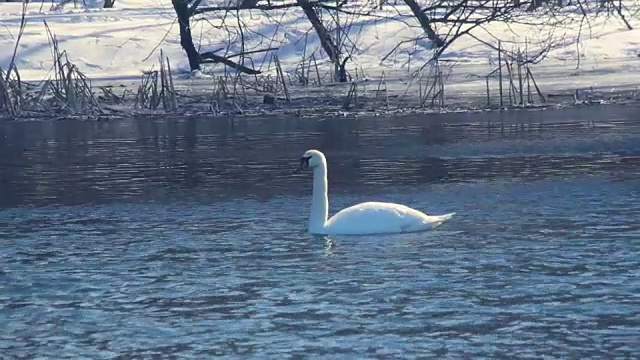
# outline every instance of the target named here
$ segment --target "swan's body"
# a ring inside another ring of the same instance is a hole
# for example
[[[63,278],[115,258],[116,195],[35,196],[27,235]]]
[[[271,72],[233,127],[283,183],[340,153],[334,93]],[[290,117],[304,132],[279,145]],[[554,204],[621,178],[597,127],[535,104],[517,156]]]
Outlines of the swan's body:
[[[434,228],[453,216],[453,213],[439,216],[429,216],[419,211],[400,204],[380,202],[365,202],[341,210],[328,220],[325,226],[325,233],[330,234],[359,235],[393,233],[401,233],[425,231]]]
[[[327,171],[326,159],[323,154],[316,150],[309,150],[303,156],[298,171],[308,167],[313,169],[313,192],[308,231],[313,234],[332,235],[360,235],[400,233],[426,231],[434,228],[452,217],[455,213],[434,216],[425,214],[419,211],[400,204],[381,202],[365,202],[343,209],[328,220]]]

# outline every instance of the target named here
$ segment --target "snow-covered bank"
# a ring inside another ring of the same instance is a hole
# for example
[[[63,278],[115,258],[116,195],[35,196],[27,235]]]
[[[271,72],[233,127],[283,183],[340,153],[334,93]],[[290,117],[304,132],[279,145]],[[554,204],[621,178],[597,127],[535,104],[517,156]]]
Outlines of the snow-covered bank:
[[[27,13],[27,25],[18,49],[16,63],[23,80],[40,80],[48,76],[51,68],[51,53],[43,19],[56,35],[61,49],[67,51],[70,58],[86,75],[95,80],[103,79],[102,83],[118,83],[140,77],[142,71],[157,65],[160,48],[168,56],[177,72],[183,74],[188,71],[188,62],[181,48],[174,10],[169,0],[118,0],[113,9],[102,9],[98,7],[74,8],[73,2],[52,11],[49,3],[30,3]],[[505,47],[528,43],[533,53],[537,42],[552,35],[556,38],[555,44],[544,61],[530,68],[543,92],[548,93],[593,87],[604,88],[632,87],[640,85],[640,21],[637,16],[628,19],[635,28],[628,31],[616,17],[602,17],[589,21],[589,30],[576,28],[577,22],[543,31],[535,25],[506,25],[493,22],[473,34],[486,43],[496,44],[496,39],[502,40]],[[397,82],[398,92],[407,88],[411,72],[427,61],[433,53],[427,40],[408,41],[396,51],[392,51],[398,44],[421,35],[414,19],[398,14],[396,10],[388,7],[378,12],[378,17],[358,17],[349,30],[357,50],[347,68],[352,75],[358,74],[375,82],[383,71],[390,83]],[[270,12],[269,17],[258,11],[241,12],[242,22],[247,25],[244,32],[247,49],[275,47],[285,72],[294,75],[304,55],[315,53],[322,65],[328,64],[316,36],[302,12],[296,9]],[[485,94],[485,76],[497,66],[496,50],[472,37],[459,38],[442,56],[452,67],[446,66],[446,93],[460,97]],[[237,38],[230,38],[227,32],[211,26],[222,23],[218,16],[207,14],[208,21],[194,21],[193,28],[194,41],[200,43],[203,51],[227,47],[230,54],[240,52],[240,43]],[[0,3],[0,66],[6,69],[10,62],[20,23],[21,3]],[[266,73],[275,74],[270,53],[253,54],[246,62]],[[387,19],[394,16],[402,18],[408,23]],[[328,76],[328,66],[324,66],[321,76]],[[216,65],[215,71],[223,71],[222,65]],[[390,53],[394,53],[382,62],[381,58]],[[202,84],[203,79],[192,81]]]

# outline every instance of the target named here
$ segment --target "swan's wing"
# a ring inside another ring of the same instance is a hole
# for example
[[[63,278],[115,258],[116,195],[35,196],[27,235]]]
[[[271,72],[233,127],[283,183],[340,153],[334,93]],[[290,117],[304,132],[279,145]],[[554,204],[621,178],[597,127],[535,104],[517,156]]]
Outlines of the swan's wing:
[[[430,219],[431,217],[421,212],[403,205],[391,203],[373,202],[365,202],[344,209],[335,214],[327,223],[327,229],[334,233],[353,234],[394,233],[425,230],[431,227]]]
[[[440,225],[451,218],[457,213],[453,212],[451,213],[440,215],[424,215],[426,216],[425,221],[429,224],[431,228],[434,228]]]

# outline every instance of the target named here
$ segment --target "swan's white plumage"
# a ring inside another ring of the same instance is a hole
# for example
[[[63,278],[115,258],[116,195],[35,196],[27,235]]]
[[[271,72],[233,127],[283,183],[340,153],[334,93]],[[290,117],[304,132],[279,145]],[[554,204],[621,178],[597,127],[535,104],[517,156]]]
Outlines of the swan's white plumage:
[[[327,234],[361,235],[426,231],[434,228],[452,217],[454,213],[436,216],[429,216],[419,211],[400,204],[380,202],[365,202],[341,210],[328,220],[325,226]]]
[[[298,171],[308,167],[314,170],[312,203],[309,219],[309,232],[314,234],[331,235],[361,235],[415,232],[433,229],[452,217],[455,213],[440,215],[428,215],[416,210],[400,204],[381,202],[366,202],[343,209],[328,220],[327,169],[326,159],[320,151],[314,150],[308,150],[302,157]]]

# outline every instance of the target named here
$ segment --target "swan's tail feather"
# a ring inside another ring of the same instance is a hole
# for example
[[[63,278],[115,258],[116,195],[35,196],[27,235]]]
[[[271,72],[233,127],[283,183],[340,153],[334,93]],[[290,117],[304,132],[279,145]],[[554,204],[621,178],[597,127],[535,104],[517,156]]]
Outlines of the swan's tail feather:
[[[440,215],[434,215],[430,216],[430,220],[432,227],[433,228],[434,228],[441,225],[446,221],[452,218],[452,217],[457,213],[453,212],[448,214]]]

